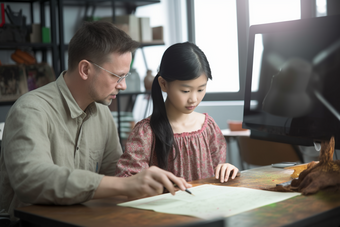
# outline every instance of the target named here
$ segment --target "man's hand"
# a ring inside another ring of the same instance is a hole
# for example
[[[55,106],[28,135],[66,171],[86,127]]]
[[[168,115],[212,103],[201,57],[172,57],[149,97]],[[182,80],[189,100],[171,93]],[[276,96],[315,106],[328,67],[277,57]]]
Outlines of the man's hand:
[[[229,178],[229,176],[233,179],[237,176],[238,172],[239,171],[237,167],[228,163],[221,163],[223,164],[218,164],[218,165],[215,169],[215,175],[216,179],[220,179],[220,183],[227,182]],[[231,173],[232,173],[231,177],[230,175]]]
[[[145,169],[139,173],[133,176],[125,178],[126,180],[126,195],[130,198],[158,195],[163,193],[164,187],[174,196],[176,189],[175,191],[174,183],[182,190],[192,187],[191,185],[186,182],[183,178],[179,178],[169,172],[153,166],[151,168]]]
[[[175,183],[182,191],[193,186],[187,183],[183,178],[177,177],[171,173],[154,166],[152,167],[145,169],[139,173],[133,176],[127,177],[111,177],[105,176],[98,187],[93,198],[102,198],[117,195],[124,195],[131,199],[162,194],[164,187],[174,196],[176,190],[174,186]]]

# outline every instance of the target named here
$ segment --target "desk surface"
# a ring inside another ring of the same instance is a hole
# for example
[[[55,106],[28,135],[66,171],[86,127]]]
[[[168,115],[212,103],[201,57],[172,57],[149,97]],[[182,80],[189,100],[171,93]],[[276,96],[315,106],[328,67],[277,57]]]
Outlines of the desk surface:
[[[127,201],[125,197],[114,197],[116,198],[92,200],[79,205],[65,206],[51,206],[35,205],[19,208],[15,210],[15,216],[29,222],[42,224],[44,226],[52,226],[58,224],[58,226],[122,226],[126,227],[133,226],[160,226],[177,225],[187,223],[196,222],[200,220],[194,217],[159,213],[152,211],[117,206],[116,204]],[[310,196],[299,196],[277,203],[272,204],[229,217],[225,219],[227,226],[281,226],[285,225],[292,226],[309,226],[321,221],[325,223],[322,219],[330,220],[332,217],[339,227],[340,219],[340,194],[319,192],[318,194]],[[234,180],[223,184],[219,183],[216,179],[211,178],[190,182],[195,186],[203,184],[209,184],[252,188],[257,189],[274,187],[275,184],[288,181],[293,170],[286,170],[267,166],[258,168],[242,171],[242,175]]]
[[[222,129],[221,131],[224,136],[227,137],[245,136],[248,136],[249,137],[251,133],[251,131],[250,130],[236,131],[232,131],[229,129]]]

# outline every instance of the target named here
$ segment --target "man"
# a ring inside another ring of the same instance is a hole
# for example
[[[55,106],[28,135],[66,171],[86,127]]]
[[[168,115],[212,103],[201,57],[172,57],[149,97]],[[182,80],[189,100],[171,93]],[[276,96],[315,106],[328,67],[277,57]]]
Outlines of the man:
[[[184,179],[176,177],[170,173],[154,167],[144,170],[138,174],[125,178],[114,177],[116,164],[122,152],[113,118],[107,106],[115,99],[119,91],[126,89],[125,78],[128,74],[132,57],[132,52],[139,46],[130,37],[110,23],[104,22],[86,22],[76,33],[69,44],[69,50],[68,71],[62,72],[56,81],[24,95],[12,106],[5,123],[0,160],[0,211],[9,213],[14,222],[13,210],[18,207],[29,204],[51,204],[64,205],[81,203],[91,199],[102,198],[117,195],[123,195],[134,198],[162,193],[165,186],[173,195],[175,190],[173,183],[177,184],[182,191],[191,186]]]

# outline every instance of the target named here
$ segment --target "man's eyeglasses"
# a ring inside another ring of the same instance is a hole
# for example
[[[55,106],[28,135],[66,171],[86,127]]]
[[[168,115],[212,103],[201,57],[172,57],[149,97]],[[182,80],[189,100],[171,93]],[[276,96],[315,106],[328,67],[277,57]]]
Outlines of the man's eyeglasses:
[[[113,75],[119,78],[117,82],[118,83],[119,83],[124,79],[130,75],[130,72],[123,76],[119,76],[103,68],[95,63],[91,62],[92,61],[86,60],[89,62],[101,69],[111,74],[112,75]]]

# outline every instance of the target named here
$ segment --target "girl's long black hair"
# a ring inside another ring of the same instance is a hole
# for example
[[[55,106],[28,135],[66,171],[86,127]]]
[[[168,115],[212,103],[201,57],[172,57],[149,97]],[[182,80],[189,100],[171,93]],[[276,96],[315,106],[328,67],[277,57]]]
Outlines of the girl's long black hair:
[[[158,74],[156,76],[153,82],[151,92],[153,103],[153,112],[151,116],[150,123],[153,133],[155,137],[155,141],[152,154],[155,154],[157,158],[158,166],[163,169],[167,170],[169,153],[175,148],[176,153],[174,158],[176,158],[179,151],[174,142],[174,136],[172,128],[168,119],[164,101],[160,85],[159,86],[158,77],[160,76],[168,82],[179,80],[183,81],[188,80],[192,80],[197,78],[204,74],[210,79],[212,79],[210,67],[207,59],[203,51],[194,44],[189,42],[179,43],[170,46],[164,53],[161,62]]]

